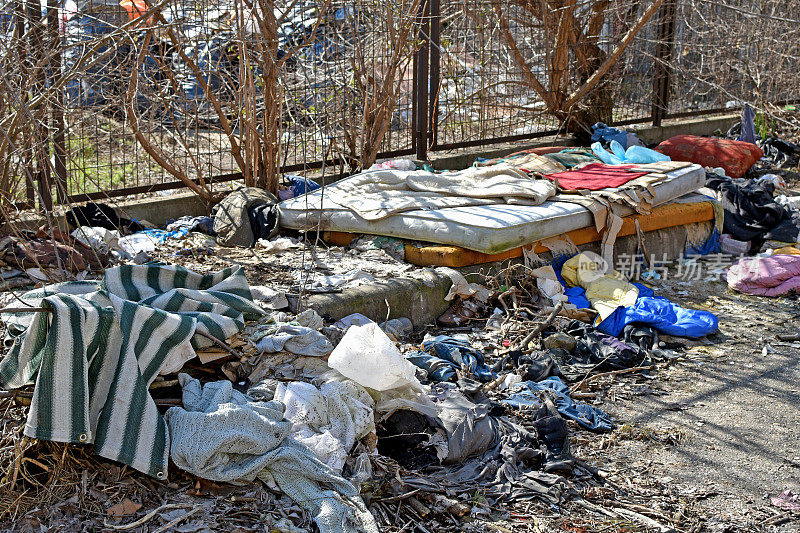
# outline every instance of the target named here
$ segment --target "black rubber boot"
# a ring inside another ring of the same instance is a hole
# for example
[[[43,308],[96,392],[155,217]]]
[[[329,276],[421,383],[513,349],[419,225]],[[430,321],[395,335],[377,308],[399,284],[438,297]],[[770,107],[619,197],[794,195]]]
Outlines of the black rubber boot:
[[[563,473],[568,473],[572,471],[574,464],[574,459],[571,455],[569,447],[569,435],[566,421],[559,415],[555,406],[546,394],[543,394],[543,404],[538,413],[539,417],[534,423],[540,441],[545,445],[547,450],[543,467],[544,472]]]

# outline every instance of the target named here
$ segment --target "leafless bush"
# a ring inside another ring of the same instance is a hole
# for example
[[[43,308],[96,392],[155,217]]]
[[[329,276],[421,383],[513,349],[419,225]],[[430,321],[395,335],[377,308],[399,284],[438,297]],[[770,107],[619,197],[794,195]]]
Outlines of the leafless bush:
[[[729,102],[748,102],[757,107],[765,108],[767,104],[800,98],[800,11],[795,0],[763,0],[756,2],[741,0],[727,0],[713,1],[687,0],[678,3],[675,52],[671,66],[675,72],[673,88],[673,111],[677,112],[724,107]]]
[[[420,15],[427,0],[279,0],[229,0],[187,3],[180,0],[122,0],[122,8],[87,1],[78,13],[73,3],[50,0],[43,12],[33,0],[0,0],[0,189],[5,204],[49,205],[52,193],[61,201],[131,185],[139,193],[170,177],[212,203],[219,196],[219,175],[241,176],[246,183],[275,190],[280,169],[325,160],[338,162],[346,172],[369,166],[381,152],[409,153],[412,146],[413,57],[428,36]],[[594,122],[649,121],[653,107],[654,77],[657,71],[670,71],[672,88],[668,113],[718,109],[746,101],[768,114],[774,103],[799,98],[800,36],[795,0],[678,0],[673,34],[660,32],[663,6],[676,0],[441,0],[440,42],[429,44],[440,61],[440,76],[430,78],[431,110],[429,149],[533,135],[556,130],[584,130]],[[671,57],[663,55],[665,41],[675,37]]]

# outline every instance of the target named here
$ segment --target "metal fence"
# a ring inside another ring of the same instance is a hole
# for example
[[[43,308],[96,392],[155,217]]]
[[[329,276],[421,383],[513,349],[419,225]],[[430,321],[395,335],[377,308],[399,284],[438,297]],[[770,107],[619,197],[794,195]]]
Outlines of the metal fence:
[[[95,0],[0,0],[0,81],[0,124],[4,129],[0,147],[5,166],[0,191],[19,208],[146,193],[183,187],[175,169],[216,189],[242,177],[242,158],[236,156],[254,139],[264,138],[266,126],[249,116],[270,105],[277,108],[278,165],[283,173],[322,168],[327,172],[348,173],[374,157],[412,155],[424,160],[430,152],[536,138],[574,129],[574,116],[601,118],[609,124],[659,123],[666,118],[737,108],[744,100],[759,107],[800,97],[800,32],[793,0],[662,0],[651,18],[652,0],[402,0],[311,0],[266,2],[276,12],[276,41],[261,49],[245,46],[251,35],[262,33],[252,0],[195,1]],[[627,45],[598,84],[570,105],[564,104],[621,45]],[[279,63],[277,91],[270,93],[263,85],[264,49]]]

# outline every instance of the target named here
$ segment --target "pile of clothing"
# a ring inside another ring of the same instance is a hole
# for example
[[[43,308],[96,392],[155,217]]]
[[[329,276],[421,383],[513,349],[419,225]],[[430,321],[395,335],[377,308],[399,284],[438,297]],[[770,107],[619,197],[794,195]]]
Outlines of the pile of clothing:
[[[633,324],[647,325],[658,331],[669,335],[693,338],[700,337],[717,332],[718,320],[714,314],[706,311],[684,309],[663,297],[656,296],[653,290],[643,284],[631,283],[615,270],[609,268],[607,262],[601,257],[591,252],[583,252],[570,258],[564,262],[560,271],[560,277],[568,288],[564,291],[570,302],[580,309],[591,308],[598,312],[594,325],[598,331],[616,337],[621,335],[626,326]]]
[[[721,203],[724,211],[723,228],[724,234],[736,241],[749,244],[748,251],[753,253],[759,251],[765,241],[772,240],[787,243],[796,243],[800,234],[800,210],[794,208],[792,203],[784,195],[780,204],[781,196],[776,197],[776,192],[781,192],[775,187],[782,182],[777,176],[769,175],[747,180],[735,180],[715,172],[707,172],[706,187],[712,191]]]
[[[728,285],[733,290],[747,294],[772,297],[781,296],[800,293],[800,249],[793,247],[787,247],[775,251],[774,255],[739,258],[728,270],[726,277]]]
[[[763,157],[772,167],[781,169],[788,168],[794,168],[800,165],[800,147],[796,144],[774,136],[761,137],[756,130],[755,123],[756,114],[749,104],[745,103],[741,121],[730,128],[726,134],[727,138],[746,142],[757,145],[763,152]]]
[[[213,208],[213,232],[216,236],[217,243],[223,246],[234,246],[251,247],[260,239],[269,239],[277,233],[278,225],[277,204],[279,199],[265,190],[253,187],[241,187],[230,193]]]
[[[323,392],[332,400],[354,394],[364,403],[321,402],[332,409],[316,419],[301,416],[291,399],[297,388],[256,387],[251,397],[235,390],[230,380],[203,384],[184,373],[178,376],[183,392],[183,404],[161,415],[148,389],[159,375],[175,373],[197,355],[196,350],[221,342],[244,330],[245,322],[259,319],[266,313],[254,303],[242,268],[229,268],[212,275],[201,275],[175,265],[124,265],[106,270],[102,280],[62,283],[31,291],[20,298],[36,312],[14,312],[1,315],[7,327],[7,354],[0,363],[0,381],[6,390],[33,384],[33,396],[24,433],[31,438],[93,445],[96,454],[122,463],[158,479],[167,479],[170,458],[178,467],[210,480],[233,482],[260,479],[279,488],[312,514],[321,531],[377,532],[377,527],[354,486],[341,476],[342,457],[371,426],[370,395],[352,386],[323,386]],[[315,432],[341,413],[344,407],[349,422],[334,432],[323,432],[316,440],[296,429],[286,415]],[[336,438],[338,453],[324,463],[307,445]]]
[[[90,250],[106,259],[105,265],[119,263],[125,260],[132,260],[138,264],[149,261],[152,253],[161,245],[172,239],[185,239],[193,233],[201,233],[213,237],[217,235],[215,228],[215,218],[203,215],[197,216],[185,215],[173,220],[168,220],[165,229],[156,228],[148,222],[125,218],[118,215],[115,209],[104,203],[89,203],[74,208],[67,212],[66,219],[72,230],[71,236]]]

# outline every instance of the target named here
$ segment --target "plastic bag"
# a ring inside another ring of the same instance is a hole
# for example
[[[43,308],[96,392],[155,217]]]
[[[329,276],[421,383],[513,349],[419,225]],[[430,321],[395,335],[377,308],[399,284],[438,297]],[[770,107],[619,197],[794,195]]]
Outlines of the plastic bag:
[[[384,391],[409,385],[422,388],[415,376],[415,366],[405,359],[391,340],[380,328],[377,324],[369,323],[361,326],[351,326],[328,359],[328,365],[350,379],[365,387],[380,391]]]
[[[626,158],[625,162],[633,164],[645,164],[657,162],[667,161],[671,160],[669,156],[642,146],[632,146],[626,150],[625,155]]]
[[[757,182],[768,182],[772,184],[775,189],[785,189],[787,185],[785,181],[781,176],[774,174],[765,174],[756,179]]]
[[[613,165],[628,164],[645,164],[664,161],[671,161],[669,156],[641,146],[632,146],[626,150],[623,147],[618,141],[612,141],[610,145],[611,153],[602,147],[601,143],[596,142],[591,145],[593,153],[605,163]]]
[[[399,339],[413,333],[413,325],[410,319],[403,317],[395,319],[392,319],[379,325],[390,338]]]
[[[133,257],[142,252],[148,253],[155,251],[158,240],[143,232],[133,234],[120,238],[118,241],[121,250]]]
[[[411,159],[395,159],[373,164],[368,170],[391,170],[412,171],[417,169],[416,165]]]
[[[800,196],[792,196],[780,195],[775,198],[776,202],[790,210],[800,210]]]
[[[356,459],[353,468],[353,473],[349,480],[357,487],[361,487],[359,486],[373,478],[373,471],[370,459],[369,454],[365,453],[361,453]]]

